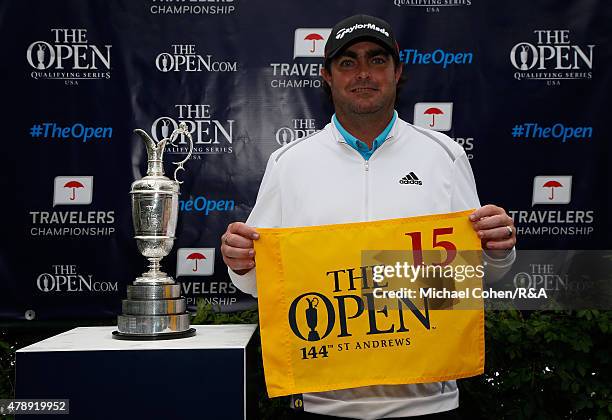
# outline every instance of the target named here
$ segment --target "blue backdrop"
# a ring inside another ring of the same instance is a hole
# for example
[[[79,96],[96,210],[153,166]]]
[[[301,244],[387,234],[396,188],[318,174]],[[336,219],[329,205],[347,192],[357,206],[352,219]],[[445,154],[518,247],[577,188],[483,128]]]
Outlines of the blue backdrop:
[[[4,238],[0,245],[0,319],[11,320],[90,319],[116,316],[127,286],[146,266],[136,248],[132,230],[129,184],[144,175],[146,159],[143,143],[132,132],[140,127],[160,138],[184,120],[196,139],[196,152],[186,166],[175,249],[161,264],[180,281],[191,305],[199,297],[228,311],[255,306],[255,300],[238,292],[230,282],[219,251],[219,238],[230,221],[244,221],[253,205],[268,156],[281,145],[318,130],[328,123],[333,112],[322,90],[319,74],[324,44],[332,24],[353,13],[368,13],[388,20],[395,29],[404,62],[405,81],[398,107],[399,116],[408,122],[441,131],[464,146],[474,170],[481,202],[501,204],[515,219],[520,249],[610,249],[610,171],[606,115],[610,85],[612,5],[603,1],[555,1],[397,0],[313,3],[296,1],[169,1],[4,1],[0,6],[0,32],[3,109],[2,221]],[[168,159],[179,160],[182,147],[168,149]]]

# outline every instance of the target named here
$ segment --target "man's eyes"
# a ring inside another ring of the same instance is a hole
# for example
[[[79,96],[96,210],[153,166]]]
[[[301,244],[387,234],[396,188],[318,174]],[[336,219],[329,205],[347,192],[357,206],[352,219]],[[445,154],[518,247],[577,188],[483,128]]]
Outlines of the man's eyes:
[[[382,56],[375,56],[370,59],[371,63],[376,65],[385,64],[387,61],[386,57]],[[338,64],[342,67],[350,67],[354,65],[355,64],[355,60],[349,59],[342,59]]]

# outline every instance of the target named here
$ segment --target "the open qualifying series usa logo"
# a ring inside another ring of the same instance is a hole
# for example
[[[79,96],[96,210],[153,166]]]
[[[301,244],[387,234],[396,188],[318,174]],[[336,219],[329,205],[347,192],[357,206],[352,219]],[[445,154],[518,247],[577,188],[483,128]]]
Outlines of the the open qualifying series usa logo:
[[[583,46],[576,45],[571,43],[569,30],[551,30],[539,29],[533,31],[535,40],[531,42],[520,42],[513,46],[510,52],[510,61],[515,70],[514,78],[518,80],[540,80],[551,86],[560,85],[562,80],[575,80],[592,79],[593,55],[594,44]]]
[[[472,2],[471,0],[392,0],[394,5],[397,7],[406,7],[417,8],[423,10],[428,13],[438,13],[442,10],[450,8],[453,9],[453,8],[471,6]]]
[[[180,123],[184,122],[193,138],[193,151],[191,159],[200,160],[202,155],[215,154],[233,153],[234,120],[218,120],[212,115],[211,106],[207,104],[175,104],[176,117],[162,116],[153,121],[151,128],[152,137],[157,141],[169,137],[172,132],[177,129]],[[165,154],[186,154],[189,150],[189,141],[181,134],[176,143],[176,147],[168,145],[165,150]]]
[[[26,54],[27,61],[33,70],[29,74],[34,79],[45,79],[64,80],[66,85],[78,85],[80,80],[111,79],[111,45],[107,44],[99,46],[89,43],[86,29],[71,29],[55,28],[50,30],[52,35],[49,41],[39,40],[32,42],[28,47]]]

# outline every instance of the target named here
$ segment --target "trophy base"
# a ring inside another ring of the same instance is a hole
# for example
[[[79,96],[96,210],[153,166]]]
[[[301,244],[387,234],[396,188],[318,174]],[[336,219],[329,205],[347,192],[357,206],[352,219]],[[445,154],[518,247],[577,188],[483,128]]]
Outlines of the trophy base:
[[[134,284],[127,287],[127,298],[122,303],[122,314],[117,317],[118,330],[113,333],[113,338],[131,340],[152,340],[182,338],[191,336],[196,333],[190,326],[190,316],[186,309],[186,300],[180,296],[180,284]]]
[[[191,337],[196,335],[196,331],[194,327],[187,330],[180,332],[174,332],[154,334],[137,334],[123,333],[117,330],[112,332],[113,339],[123,340],[142,341],[164,340],[186,338]]]

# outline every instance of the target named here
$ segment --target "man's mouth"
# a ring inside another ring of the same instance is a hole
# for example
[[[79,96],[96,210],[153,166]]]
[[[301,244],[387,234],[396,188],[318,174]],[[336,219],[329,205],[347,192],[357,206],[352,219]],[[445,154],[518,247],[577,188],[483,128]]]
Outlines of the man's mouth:
[[[373,87],[356,87],[349,90],[353,93],[364,93],[377,91],[379,89],[377,89]]]

